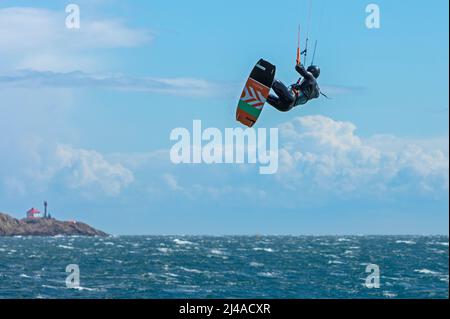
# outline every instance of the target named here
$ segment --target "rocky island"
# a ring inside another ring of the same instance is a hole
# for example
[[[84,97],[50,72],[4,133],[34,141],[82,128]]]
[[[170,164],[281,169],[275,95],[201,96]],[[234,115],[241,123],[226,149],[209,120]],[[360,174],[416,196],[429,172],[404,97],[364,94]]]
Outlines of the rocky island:
[[[3,213],[0,213],[0,237],[5,236],[51,236],[62,235],[71,236],[75,235],[84,236],[109,236],[106,233],[96,229],[84,223],[76,221],[60,221],[53,218],[31,218],[17,219]]]

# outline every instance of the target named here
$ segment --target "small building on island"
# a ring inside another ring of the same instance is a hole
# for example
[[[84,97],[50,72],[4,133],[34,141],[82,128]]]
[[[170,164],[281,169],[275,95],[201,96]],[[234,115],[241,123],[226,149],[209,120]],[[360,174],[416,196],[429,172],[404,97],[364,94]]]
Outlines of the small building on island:
[[[29,219],[35,219],[40,217],[40,211],[36,209],[34,207],[30,209],[26,212],[26,218]]]
[[[44,201],[44,213],[45,214],[41,215],[41,212],[37,209],[33,207],[26,212],[26,219],[35,219],[39,218],[50,219],[52,218],[50,214],[48,213],[47,208],[48,204],[47,201]]]

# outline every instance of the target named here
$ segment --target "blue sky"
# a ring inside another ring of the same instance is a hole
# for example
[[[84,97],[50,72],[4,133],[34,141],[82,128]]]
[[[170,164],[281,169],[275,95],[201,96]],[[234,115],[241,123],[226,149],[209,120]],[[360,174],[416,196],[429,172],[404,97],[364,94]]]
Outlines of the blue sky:
[[[235,106],[247,76],[255,62],[262,57],[276,65],[278,78],[288,83],[297,79],[294,69],[297,26],[300,22],[306,34],[308,15],[308,1],[285,1],[282,6],[269,1],[186,2],[170,3],[166,1],[76,1],[81,11],[81,30],[65,29],[65,1],[6,1],[0,3],[0,123],[3,133],[0,139],[0,210],[20,217],[31,205],[40,207],[43,199],[47,199],[55,216],[62,219],[80,219],[115,234],[448,234],[448,58],[448,2],[401,1],[376,1],[381,10],[381,29],[369,30],[365,25],[367,1],[313,0],[310,38],[320,40],[316,60],[322,69],[320,84],[332,100],[321,99],[288,113],[279,113],[266,105],[258,126],[280,128],[280,172],[273,176],[260,176],[255,167],[172,165],[167,153],[172,145],[168,134],[175,127],[191,128],[193,119],[202,119],[203,125],[222,128],[239,126],[234,120]],[[266,8],[262,18],[255,8]]]

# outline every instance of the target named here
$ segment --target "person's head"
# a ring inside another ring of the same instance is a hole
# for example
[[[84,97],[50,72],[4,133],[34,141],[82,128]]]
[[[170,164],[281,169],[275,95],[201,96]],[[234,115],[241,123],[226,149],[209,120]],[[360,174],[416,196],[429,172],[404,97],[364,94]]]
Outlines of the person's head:
[[[315,65],[312,65],[308,67],[307,70],[309,72],[316,78],[318,78],[320,75],[320,69],[319,67]]]

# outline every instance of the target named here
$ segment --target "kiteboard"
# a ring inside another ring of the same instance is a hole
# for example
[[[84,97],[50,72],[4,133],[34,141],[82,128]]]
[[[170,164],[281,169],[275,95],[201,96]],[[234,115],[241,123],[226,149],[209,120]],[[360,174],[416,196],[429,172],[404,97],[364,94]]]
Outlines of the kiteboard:
[[[246,83],[238,104],[236,114],[236,120],[249,127],[251,127],[255,124],[261,113],[264,105],[269,94],[275,75],[276,67],[270,63],[262,59],[260,59],[253,69]]]

